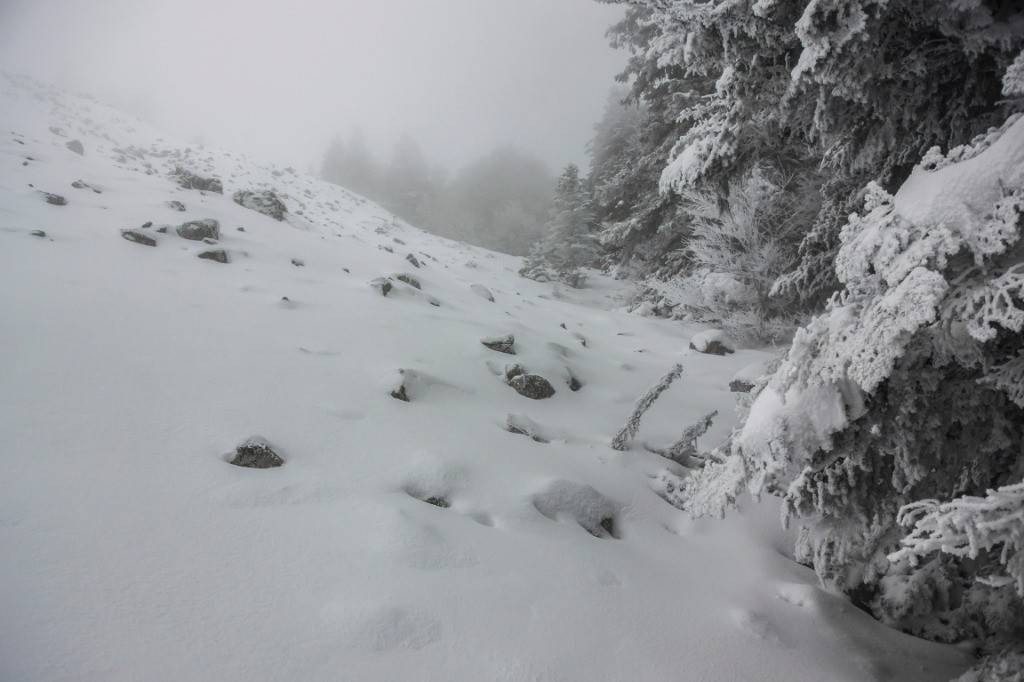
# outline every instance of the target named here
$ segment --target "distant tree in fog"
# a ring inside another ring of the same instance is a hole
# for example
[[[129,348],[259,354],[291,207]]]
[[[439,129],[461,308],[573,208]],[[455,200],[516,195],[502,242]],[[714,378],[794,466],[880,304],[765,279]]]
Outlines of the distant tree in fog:
[[[516,255],[525,255],[531,246],[540,236],[549,217],[550,199],[555,179],[539,159],[510,147],[500,147],[470,164],[457,175],[450,189],[452,215],[452,236],[484,247]]]
[[[593,220],[592,200],[576,164],[569,164],[558,181],[551,220],[546,224],[544,237],[533,246],[520,274],[528,278],[540,281],[558,280],[580,288],[586,280],[581,268],[595,265],[602,252],[591,229],[595,227]]]
[[[544,226],[550,220],[552,190],[556,179],[539,158],[510,147],[500,147],[470,163],[449,182],[445,169],[430,163],[414,139],[406,133],[399,137],[387,167],[381,170],[368,149],[362,134],[356,129],[347,143],[335,137],[325,153],[320,174],[321,178],[370,198],[413,225],[439,235],[514,255],[525,255],[544,232]]]
[[[416,141],[408,134],[403,134],[396,144],[389,164],[384,174],[384,182],[380,199],[388,209],[412,224],[423,228],[436,223],[443,186],[439,181],[443,174],[436,170],[432,170]]]
[[[336,138],[332,140],[325,155],[319,177],[327,181],[344,187],[354,192],[375,200],[380,198],[381,190],[380,170],[369,150],[359,128],[353,130],[347,144]]]

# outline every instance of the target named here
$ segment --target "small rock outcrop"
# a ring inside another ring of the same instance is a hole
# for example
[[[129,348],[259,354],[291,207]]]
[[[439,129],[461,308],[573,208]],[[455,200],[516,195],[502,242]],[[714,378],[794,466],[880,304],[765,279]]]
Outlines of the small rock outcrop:
[[[267,440],[259,436],[251,436],[236,448],[235,457],[229,462],[233,465],[242,467],[263,469],[283,466],[284,461],[273,449]]]
[[[491,349],[503,353],[512,355],[516,355],[514,348],[515,339],[513,335],[507,335],[481,338],[481,343]]]
[[[62,206],[66,205],[67,201],[63,196],[47,192],[42,192],[43,197],[47,203],[53,205],[58,206]]]
[[[542,427],[535,422],[524,415],[515,415],[509,414],[506,420],[505,429],[509,432],[515,434],[526,435],[536,442],[541,443],[549,443],[550,441],[544,436]]]
[[[92,191],[97,194],[102,194],[102,191],[100,189],[93,187],[87,183],[81,180],[77,180],[71,183],[71,187],[78,189],[88,189]]]
[[[692,339],[689,345],[690,349],[705,354],[722,356],[736,352],[733,345],[721,330],[709,330],[695,335]]]
[[[222,249],[217,249],[215,250],[205,251],[198,254],[199,259],[211,260],[223,264],[227,264],[229,260],[227,253]]]
[[[510,382],[513,378],[527,373],[525,367],[518,363],[511,363],[505,365],[503,374],[506,382]]]
[[[729,384],[729,388],[731,392],[747,393],[754,389],[754,384],[743,380],[733,379]]]
[[[419,290],[422,288],[420,282],[415,278],[409,275],[405,274],[400,274],[396,276],[396,279],[402,282]]]
[[[550,397],[555,394],[555,390],[548,380],[538,375],[532,374],[522,374],[512,378],[508,384],[521,395],[534,400],[545,399]]]
[[[200,220],[186,222],[176,228],[176,233],[182,238],[195,241],[201,241],[208,238],[219,239],[220,235],[220,228],[219,223],[216,219],[208,218]]]
[[[185,189],[193,189],[223,194],[223,186],[220,180],[216,178],[204,178],[182,167],[178,166],[169,176],[178,182],[179,186]]]
[[[167,205],[172,209],[183,213],[186,209],[185,205],[181,201],[175,200],[168,200]]]
[[[48,235],[45,231],[41,230],[33,230],[31,233],[32,236],[40,237],[44,238]]]
[[[121,230],[121,236],[125,239],[131,242],[142,245],[154,247],[157,246],[156,240],[146,234],[134,229]]]
[[[381,295],[386,297],[393,288],[393,285],[390,279],[385,277],[379,277],[371,281],[370,285],[381,293]]]
[[[420,262],[411,252],[406,256],[406,260],[416,268],[422,267]]]
[[[70,141],[65,144],[66,148],[75,153],[79,155],[84,155],[84,148],[82,144],[79,140],[75,139]]]
[[[286,206],[276,194],[269,190],[259,190],[255,191],[241,190],[234,193],[232,197],[235,203],[273,218],[279,221],[283,221],[285,215],[288,211]]]
[[[734,374],[729,384],[730,392],[737,392],[746,393],[753,390],[758,380],[764,372],[765,368],[762,363],[754,363],[744,367]]]

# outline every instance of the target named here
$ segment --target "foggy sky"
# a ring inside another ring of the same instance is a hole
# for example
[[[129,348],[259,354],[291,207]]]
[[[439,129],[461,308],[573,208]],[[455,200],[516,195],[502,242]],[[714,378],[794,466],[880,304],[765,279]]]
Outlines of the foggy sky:
[[[360,126],[372,148],[386,158],[401,132],[412,134],[430,160],[453,170],[500,144],[513,144],[542,158],[554,172],[570,161],[584,164],[584,146],[601,114],[606,95],[627,56],[608,47],[603,32],[624,13],[621,7],[583,0],[129,0],[0,0],[0,69],[28,74],[55,85],[88,92],[178,136],[309,169],[316,168],[332,135],[347,139],[352,126]]]

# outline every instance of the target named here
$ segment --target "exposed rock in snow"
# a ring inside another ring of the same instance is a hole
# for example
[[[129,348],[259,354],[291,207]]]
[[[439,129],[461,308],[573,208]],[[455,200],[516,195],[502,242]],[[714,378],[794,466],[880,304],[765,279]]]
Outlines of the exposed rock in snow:
[[[223,194],[223,186],[220,180],[216,178],[205,178],[182,167],[178,166],[170,173],[170,177],[178,182],[180,187],[187,189],[191,189],[214,192],[214,193]]]
[[[513,377],[508,384],[521,395],[528,398],[536,400],[548,398],[555,394],[555,390],[547,379],[541,376],[534,374],[521,374]]]
[[[419,268],[421,265],[420,261],[416,258],[414,254],[410,253],[406,256],[406,260],[415,267]]]
[[[513,335],[509,335],[486,337],[480,340],[482,344],[491,349],[506,354],[515,355],[516,353],[514,349],[515,339]]]
[[[199,220],[186,222],[176,228],[176,233],[181,237],[188,240],[201,241],[207,238],[220,239],[220,226],[218,220],[210,218]]]
[[[284,461],[273,449],[270,443],[265,439],[259,436],[252,436],[243,441],[236,449],[234,457],[230,462],[232,465],[249,468],[275,468],[283,465]]]
[[[229,260],[227,253],[222,249],[217,249],[215,250],[203,251],[198,254],[198,258],[202,259],[211,260],[223,264],[227,264]]]
[[[93,187],[87,183],[81,180],[77,180],[71,183],[71,187],[78,189],[88,189],[92,190],[95,194],[101,194],[102,192],[100,189]]]
[[[84,155],[84,148],[82,144],[79,140],[75,139],[70,141],[65,144],[66,148],[75,153],[79,155]]]
[[[754,387],[757,380],[764,372],[764,363],[752,363],[744,367],[734,374],[729,384],[729,388],[731,392],[750,392]]]
[[[41,193],[45,201],[49,204],[57,206],[65,206],[67,202],[63,196],[43,191]]]
[[[415,278],[410,275],[406,274],[399,274],[394,278],[404,283],[417,289],[422,289],[420,282]]]
[[[235,203],[273,218],[283,222],[287,207],[273,191],[267,190],[252,191],[248,190],[239,190],[234,193],[232,197]]]
[[[167,203],[168,206],[174,210],[184,212],[186,209],[185,205],[181,201],[175,200],[169,200]]]
[[[41,230],[33,230],[31,233],[32,236],[41,237],[45,238],[47,235],[45,231]]]
[[[393,288],[393,285],[390,278],[382,277],[378,277],[371,281],[370,285],[381,293],[381,295],[386,297]]]
[[[689,348],[705,354],[724,356],[735,352],[735,347],[722,331],[718,330],[707,330],[692,337]]]
[[[526,374],[526,369],[520,363],[511,363],[504,366],[503,374],[506,382],[510,382],[514,377]]]
[[[142,245],[154,247],[157,246],[156,240],[146,234],[134,229],[121,230],[121,236],[128,241]]]
[[[546,438],[543,434],[543,430],[541,426],[529,418],[524,415],[518,414],[509,414],[506,420],[505,428],[510,433],[529,436],[533,440],[539,443],[549,443],[550,439]]]

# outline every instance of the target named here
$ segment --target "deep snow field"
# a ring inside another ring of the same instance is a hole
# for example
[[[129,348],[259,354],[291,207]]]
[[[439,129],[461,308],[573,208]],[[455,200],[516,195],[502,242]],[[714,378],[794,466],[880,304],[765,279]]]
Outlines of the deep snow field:
[[[709,450],[736,424],[736,398],[727,385],[738,369],[773,357],[767,350],[745,349],[721,358],[687,350],[699,327],[627,313],[622,307],[627,284],[593,273],[587,289],[575,290],[520,278],[520,260],[428,235],[341,188],[238,155],[183,144],[96,102],[6,75],[0,77],[0,643],[0,680],[899,680],[944,680],[968,667],[966,653],[891,631],[819,585],[812,571],[792,562],[774,501],[743,501],[744,512],[722,521],[694,521],[654,493],[653,479],[672,464],[642,446],[666,446],[711,408],[721,413],[700,445]],[[617,452],[609,444],[637,400],[677,362],[685,372],[654,405],[629,451]],[[277,469],[244,469],[227,463],[236,445],[254,433],[266,437],[287,462]],[[550,380],[557,393],[544,401],[519,396],[499,375],[513,361]],[[281,222],[232,202],[233,191],[273,188],[291,211]],[[176,165],[223,180],[224,194],[183,189],[167,176]],[[217,246],[179,238],[174,226],[207,217],[221,222]],[[504,430],[509,414],[534,421],[545,443]],[[481,337],[514,334],[516,357],[484,347]],[[387,297],[371,281],[405,273],[423,289],[394,280]],[[155,249],[121,238],[132,227],[157,241]],[[197,258],[198,252],[220,248],[228,253],[228,264]],[[65,196],[66,205],[50,205],[41,191]],[[390,396],[404,381],[409,403]],[[82,156],[65,144],[80,140]]]

